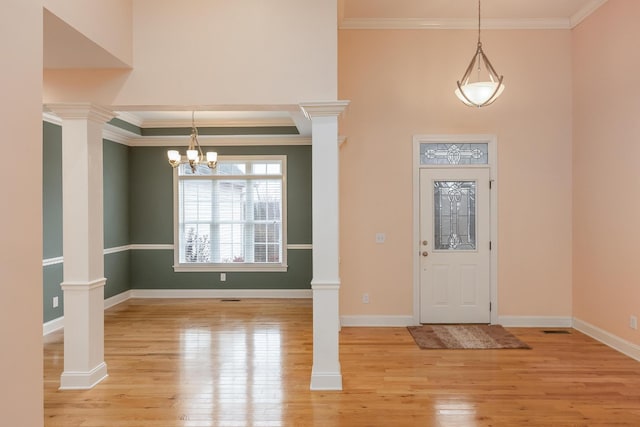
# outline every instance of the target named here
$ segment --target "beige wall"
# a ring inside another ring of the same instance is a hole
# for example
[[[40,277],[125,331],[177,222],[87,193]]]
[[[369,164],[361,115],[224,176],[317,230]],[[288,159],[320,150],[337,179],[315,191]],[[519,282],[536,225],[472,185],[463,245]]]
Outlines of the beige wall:
[[[574,253],[574,316],[579,319],[633,343],[640,344],[640,333],[629,328],[629,315],[640,316],[640,275],[637,258],[640,230],[636,225],[640,212],[640,199],[637,195],[640,188],[640,87],[637,76],[640,65],[640,56],[638,52],[640,4],[637,0],[611,0],[573,31],[574,70],[573,75],[574,101],[574,213],[573,217],[574,239],[573,249]]]
[[[484,50],[499,72],[505,76],[506,91],[494,105],[481,109],[465,107],[453,94],[456,80],[461,77],[475,49],[476,33],[472,31],[388,30],[340,30],[339,35],[339,99],[351,99],[351,104],[341,123],[340,133],[348,138],[341,150],[341,315],[411,315],[413,311],[413,243],[412,136],[420,134],[494,134],[498,136],[499,246],[499,314],[521,316],[571,316],[572,297],[571,242],[572,177],[571,172],[571,36],[569,31],[483,31]],[[375,232],[386,232],[387,242],[382,245],[375,243]],[[370,293],[370,304],[361,304],[361,294]]]
[[[295,106],[302,101],[335,100],[337,96],[337,10],[335,1],[317,0],[308,1],[288,0],[230,2],[226,0],[191,0],[178,2],[171,0],[134,0],[133,5],[133,51],[134,63],[132,72],[114,70],[92,71],[46,71],[45,76],[45,102],[90,100],[98,103],[124,105],[290,105]]]
[[[42,5],[40,0],[10,0],[3,3],[3,12],[0,16],[0,92],[2,99],[0,109],[1,147],[11,156],[18,155],[26,161],[17,161],[17,157],[4,162],[0,171],[0,180],[3,184],[4,207],[0,211],[0,223],[4,224],[0,249],[0,279],[2,290],[0,301],[0,397],[0,423],[4,426],[41,426],[43,422],[42,368],[42,172],[40,167],[42,160],[42,119],[41,96],[42,46]]]
[[[132,64],[132,0],[94,0],[88,1],[66,0],[43,0],[44,7],[108,52],[127,64]]]

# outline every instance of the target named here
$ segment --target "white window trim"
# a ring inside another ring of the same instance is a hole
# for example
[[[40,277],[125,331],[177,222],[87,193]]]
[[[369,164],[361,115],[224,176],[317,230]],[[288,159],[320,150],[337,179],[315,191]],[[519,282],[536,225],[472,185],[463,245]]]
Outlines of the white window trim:
[[[288,226],[287,205],[287,155],[230,155],[228,156],[218,156],[218,162],[231,161],[280,160],[282,169],[282,241],[282,256],[281,263],[276,264],[272,263],[204,263],[192,264],[180,263],[179,232],[179,200],[178,189],[179,183],[178,168],[174,168],[173,173],[173,193],[174,209],[173,221],[174,241],[173,245],[174,253],[174,272],[285,272],[288,270],[287,257],[287,230]],[[256,177],[250,175],[247,177]]]

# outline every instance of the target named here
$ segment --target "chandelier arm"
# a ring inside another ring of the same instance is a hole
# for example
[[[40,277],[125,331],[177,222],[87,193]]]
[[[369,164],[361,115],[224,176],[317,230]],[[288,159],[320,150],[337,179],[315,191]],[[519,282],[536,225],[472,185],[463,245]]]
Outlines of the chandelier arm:
[[[482,50],[481,48],[480,51],[483,60],[485,64],[485,66],[491,75],[496,78],[502,80],[502,76],[499,76],[498,73],[497,73],[489,60]]]
[[[200,157],[200,161],[203,161],[204,159],[204,155],[198,140],[198,133],[197,128],[194,127],[193,130],[194,134],[194,138]]]
[[[497,100],[497,93],[499,92],[500,88],[502,85],[503,76],[500,76],[496,88],[489,99],[483,104],[479,106],[485,106],[490,105]]]
[[[466,84],[471,74],[475,68],[476,62],[477,64],[478,52],[483,53],[479,45],[478,47],[461,79],[462,84]]]

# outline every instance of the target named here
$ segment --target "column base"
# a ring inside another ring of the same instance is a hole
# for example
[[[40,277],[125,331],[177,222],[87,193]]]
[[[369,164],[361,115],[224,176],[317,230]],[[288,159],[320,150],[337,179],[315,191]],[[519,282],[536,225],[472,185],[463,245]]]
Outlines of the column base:
[[[106,363],[103,362],[89,372],[63,372],[61,376],[61,384],[59,388],[61,390],[78,390],[91,389],[103,380],[108,376]]]
[[[327,372],[318,373],[312,370],[310,390],[316,390],[314,391],[325,390],[333,390],[338,391],[342,390],[342,376],[340,372],[333,373]]]

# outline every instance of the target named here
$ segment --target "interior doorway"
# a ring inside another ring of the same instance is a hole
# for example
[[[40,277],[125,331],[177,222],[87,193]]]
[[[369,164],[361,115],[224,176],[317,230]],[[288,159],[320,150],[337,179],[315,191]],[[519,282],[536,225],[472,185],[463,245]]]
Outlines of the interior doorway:
[[[414,323],[497,323],[497,195],[495,155],[496,151],[495,137],[483,136],[416,136],[414,140],[414,225],[415,247],[414,278]]]

